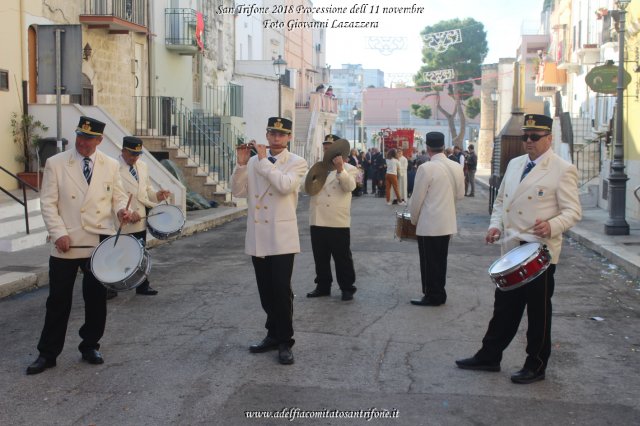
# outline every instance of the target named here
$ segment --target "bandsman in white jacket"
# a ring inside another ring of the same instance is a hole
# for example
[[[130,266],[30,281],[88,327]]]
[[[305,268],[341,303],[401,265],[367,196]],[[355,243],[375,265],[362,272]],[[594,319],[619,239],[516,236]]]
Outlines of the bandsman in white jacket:
[[[551,149],[553,139],[552,132],[553,118],[544,115],[526,114],[524,120],[522,140],[527,154],[512,159],[509,163],[494,203],[490,224],[485,239],[487,243],[501,242],[503,255],[510,250],[528,242],[546,244],[551,256],[550,264],[544,273],[521,287],[505,291],[499,289],[495,290],[494,313],[482,342],[482,347],[473,357],[456,361],[458,367],[472,370],[499,371],[502,354],[514,337],[526,306],[528,320],[526,358],[523,368],[510,377],[514,383],[526,384],[543,380],[551,350],[551,325],[552,307],[551,300],[554,290],[554,274],[561,250],[562,234],[578,222],[582,213],[578,192],[576,167],[557,156]]]
[[[342,293],[341,300],[346,301],[352,300],[357,289],[354,285],[356,278],[352,255],[350,248],[350,233],[352,192],[356,187],[357,168],[346,162],[346,158],[339,154],[331,159],[335,169],[329,173],[322,189],[310,198],[310,229],[311,241],[315,264],[316,278],[315,277],[316,288],[306,295],[311,298],[329,296],[331,291],[332,277],[330,261],[332,256],[335,264],[337,281]],[[326,156],[327,150],[335,143],[346,145],[348,154],[348,142],[332,134],[325,136],[323,147]]]
[[[422,164],[417,171],[413,190],[409,205],[412,224],[416,225],[416,233],[418,242],[423,298],[410,300],[412,304],[422,306],[439,306],[446,302],[447,294],[445,289],[448,251],[451,236],[457,233],[456,200],[464,199],[464,173],[461,165],[448,159],[444,153],[444,135],[439,132],[428,132],[426,136],[427,151],[431,161]]]
[[[262,306],[267,315],[266,327],[268,335],[259,343],[249,347],[250,352],[259,353],[277,349],[279,362],[283,364],[292,364],[294,360],[291,348],[294,344],[292,319],[293,311],[293,295],[291,281],[295,253],[300,253],[300,246],[296,211],[300,184],[308,168],[306,160],[288,151],[287,146],[291,138],[293,124],[290,120],[279,117],[270,117],[268,121],[266,137],[269,146],[252,141],[247,145],[238,146],[237,152],[237,163],[231,178],[231,185],[233,196],[247,199],[248,208],[245,244],[245,251],[252,259]],[[255,149],[256,155],[251,156],[251,149]]]
[[[79,347],[83,359],[91,364],[102,364],[104,360],[99,350],[99,342],[104,332],[107,312],[106,303],[106,290],[92,273],[89,262],[93,249],[104,239],[116,233],[115,212],[118,220],[125,223],[131,220],[132,212],[126,209],[127,199],[122,186],[117,161],[95,149],[101,142],[105,123],[82,116],[76,130],[75,148],[58,154],[50,158],[46,162],[41,193],[41,208],[43,219],[53,245],[49,262],[49,295],[47,300],[45,322],[38,345],[39,357],[27,369],[26,374],[38,374],[56,365],[56,359],[62,351],[72,303],[73,288],[78,268],[83,272],[82,288],[85,305],[85,321],[79,332],[82,340]]]
[[[170,191],[164,190],[155,191],[151,184],[147,165],[139,159],[143,151],[143,141],[139,138],[132,136],[124,136],[121,154],[118,158],[120,174],[125,192],[128,196],[132,196],[130,208],[132,212],[132,222],[123,226],[122,233],[129,234],[142,241],[143,246],[146,245],[146,222],[144,218],[147,214],[147,210],[156,206],[158,202],[167,199],[171,196]],[[136,288],[136,294],[143,295],[155,295],[159,292],[149,286],[150,281],[146,280]],[[114,291],[108,291],[108,298],[115,297],[118,293]]]

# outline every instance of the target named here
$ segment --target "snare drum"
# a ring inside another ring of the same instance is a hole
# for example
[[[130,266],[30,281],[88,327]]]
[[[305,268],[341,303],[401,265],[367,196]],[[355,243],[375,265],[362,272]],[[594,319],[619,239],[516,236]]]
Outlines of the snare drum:
[[[185,218],[181,210],[177,206],[166,204],[161,204],[154,207],[148,212],[147,227],[150,233],[156,238],[162,240],[166,240],[180,234],[185,224]]]
[[[396,212],[396,218],[395,237],[402,241],[408,239],[417,240],[416,231],[416,226],[411,223],[411,216],[409,212]]]
[[[130,235],[120,235],[116,245],[114,246],[116,236],[111,236],[103,240],[96,248],[92,254],[90,264],[92,273],[108,290],[121,291],[134,289],[144,282],[149,275],[151,264],[149,255],[140,240]]]
[[[550,264],[551,256],[546,246],[539,243],[527,243],[511,250],[491,265],[488,271],[492,280],[500,290],[506,291],[516,289],[532,281],[546,271]]]

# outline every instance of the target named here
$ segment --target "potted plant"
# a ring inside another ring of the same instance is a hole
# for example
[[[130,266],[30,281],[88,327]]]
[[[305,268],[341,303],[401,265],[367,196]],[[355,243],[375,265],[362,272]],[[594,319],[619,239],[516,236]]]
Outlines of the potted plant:
[[[15,160],[24,164],[23,172],[18,173],[18,177],[34,187],[40,187],[41,179],[40,166],[37,161],[36,152],[38,148],[38,142],[41,136],[41,132],[46,132],[49,128],[31,115],[27,114],[18,115],[15,111],[11,116],[10,121],[11,130],[14,143],[19,146],[20,154],[16,155]]]

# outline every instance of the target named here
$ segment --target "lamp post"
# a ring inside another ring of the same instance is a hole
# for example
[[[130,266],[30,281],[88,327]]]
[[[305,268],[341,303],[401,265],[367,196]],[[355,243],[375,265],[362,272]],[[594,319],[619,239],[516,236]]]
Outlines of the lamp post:
[[[489,213],[492,213],[493,206],[498,190],[498,186],[495,181],[496,179],[496,168],[499,167],[499,164],[495,164],[500,160],[496,158],[496,140],[497,118],[497,111],[498,93],[496,88],[494,88],[491,93],[490,96],[492,102],[493,110],[493,128],[491,166],[490,184],[489,197]]]
[[[354,149],[356,146],[357,141],[356,132],[356,117],[358,113],[358,110],[356,105],[355,104],[352,110],[353,118],[354,140]]]
[[[610,235],[629,235],[630,229],[628,224],[625,219],[626,201],[626,182],[628,178],[624,171],[623,118],[624,95],[625,49],[625,31],[626,9],[631,0],[617,0],[616,3],[619,10],[619,18],[618,45],[619,57],[617,73],[617,88],[615,134],[614,155],[610,166],[609,183],[609,201],[608,206],[609,218],[605,223],[605,234]]]
[[[281,91],[282,75],[284,75],[287,63],[282,57],[281,55],[278,55],[278,58],[274,60],[273,64],[274,68],[274,72],[278,79],[278,116],[280,117],[282,116],[281,111]]]

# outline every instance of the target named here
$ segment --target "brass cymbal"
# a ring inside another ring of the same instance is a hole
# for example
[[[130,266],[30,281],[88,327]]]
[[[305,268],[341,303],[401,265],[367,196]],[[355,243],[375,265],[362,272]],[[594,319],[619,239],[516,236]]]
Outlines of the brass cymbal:
[[[351,148],[349,141],[342,139],[335,140],[323,155],[323,162],[333,166],[332,160],[337,156],[348,157],[350,152]]]
[[[305,179],[305,192],[312,196],[318,194],[322,189],[326,181],[328,175],[331,169],[324,161],[320,161],[313,165],[309,170]]]

